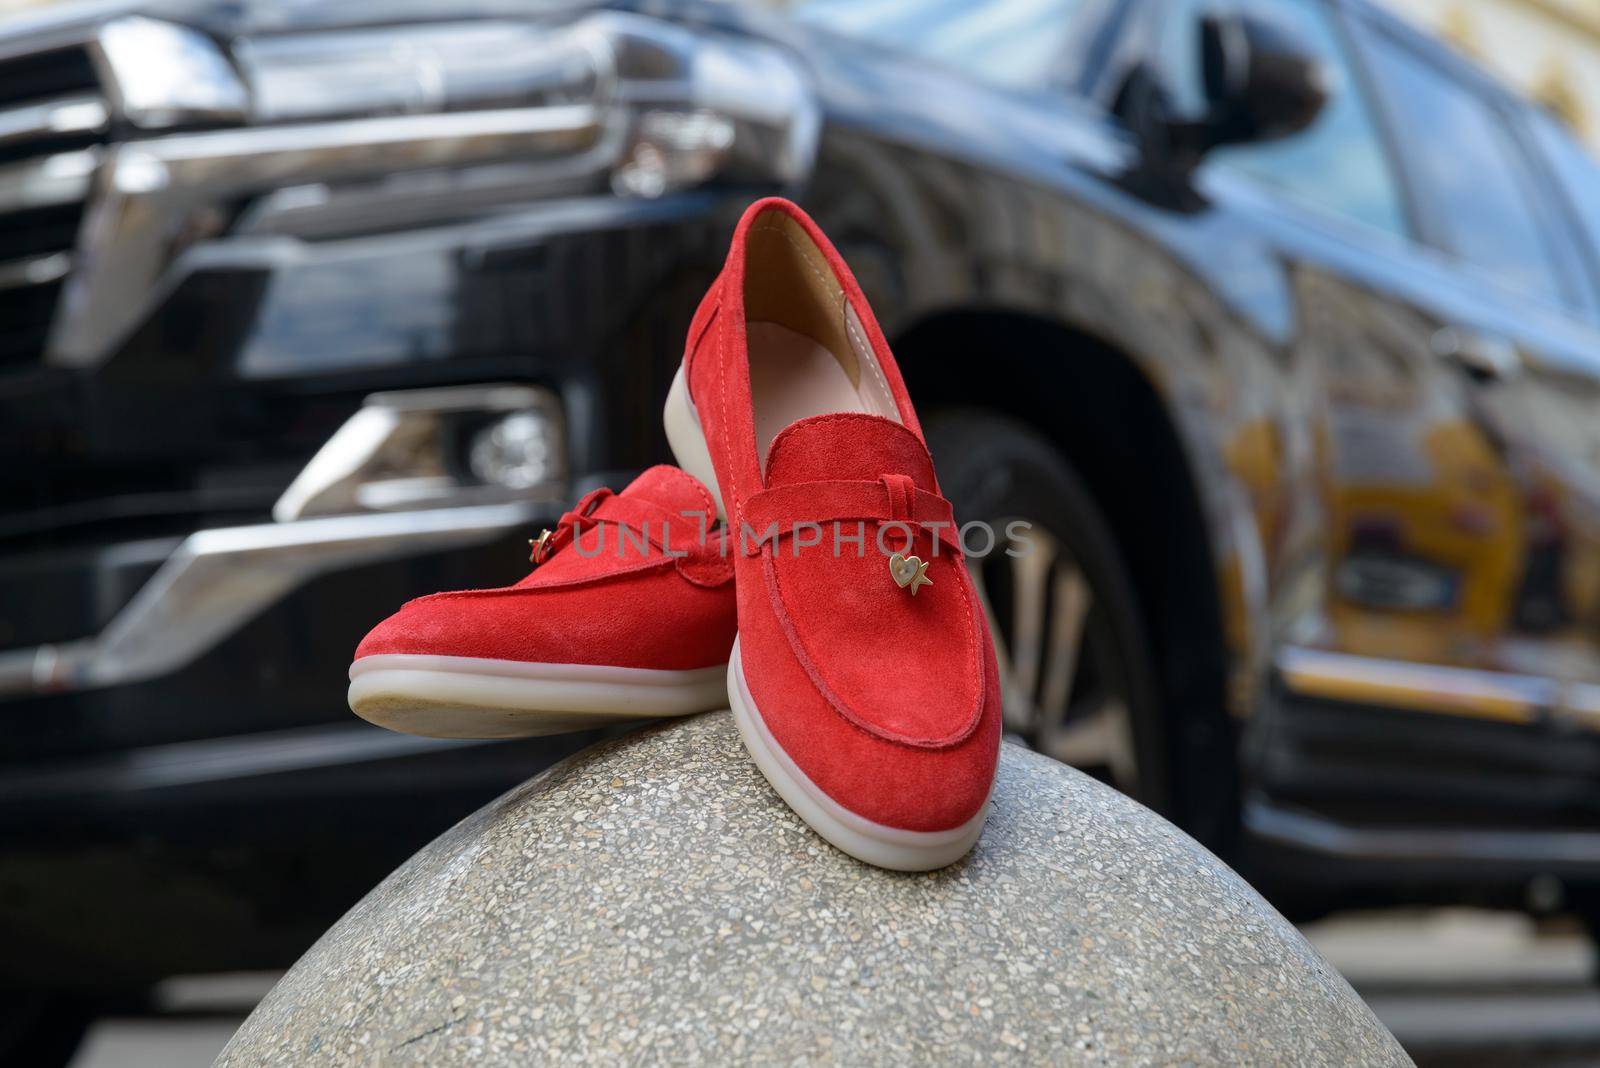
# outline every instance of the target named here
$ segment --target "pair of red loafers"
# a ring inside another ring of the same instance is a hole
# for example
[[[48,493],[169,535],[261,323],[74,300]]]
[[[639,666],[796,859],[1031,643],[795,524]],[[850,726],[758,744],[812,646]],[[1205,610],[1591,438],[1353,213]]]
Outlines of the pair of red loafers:
[[[350,705],[358,715],[392,729],[437,736],[504,737],[558,732],[618,719],[686,714],[730,705],[750,755],[784,800],[823,837],[860,860],[899,870],[940,868],[968,853],[982,831],[997,761],[1001,717],[999,677],[984,611],[964,566],[959,538],[899,370],[851,273],[814,221],[785,199],[752,204],[737,227],[725,267],[697,310],[665,413],[667,437],[682,468],[652,467],[619,494],[589,493],[534,548],[534,572],[511,588],[436,594],[410,602],[366,636],[351,667]]]

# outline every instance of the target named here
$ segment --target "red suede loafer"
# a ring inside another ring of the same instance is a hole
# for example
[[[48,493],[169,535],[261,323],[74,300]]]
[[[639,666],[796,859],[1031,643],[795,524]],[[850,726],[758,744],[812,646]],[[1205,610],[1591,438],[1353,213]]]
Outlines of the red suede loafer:
[[[714,502],[700,482],[674,467],[657,466],[645,472],[619,495],[603,488],[587,495],[534,545],[535,569],[519,583],[506,588],[439,593],[411,601],[371,631],[358,647],[350,672],[349,704],[358,716],[393,730],[436,737],[499,738],[557,733],[629,718],[683,715],[724,706],[726,667],[735,633],[733,567],[716,526]]]
[[[792,203],[776,198],[757,202],[742,216],[725,267],[698,310],[664,416],[669,440],[680,463],[718,493],[734,544],[739,633],[728,671],[729,700],[751,756],[787,803],[821,835],[855,857],[886,868],[927,871],[963,857],[981,835],[997,761],[1001,719],[998,674],[987,624],[905,386],[874,317],[847,267],[814,222]]]

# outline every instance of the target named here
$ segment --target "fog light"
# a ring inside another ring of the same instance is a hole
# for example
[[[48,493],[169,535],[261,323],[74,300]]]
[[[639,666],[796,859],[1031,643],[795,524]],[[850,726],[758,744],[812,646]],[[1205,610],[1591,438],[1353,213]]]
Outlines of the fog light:
[[[556,432],[551,420],[541,412],[525,411],[505,416],[476,434],[469,447],[468,464],[473,474],[481,480],[516,490],[524,490],[553,480],[552,462],[557,454]]]
[[[372,394],[315,455],[274,506],[273,515],[279,521],[338,514],[492,504],[512,500],[559,500],[567,493],[564,420],[559,400],[550,390],[517,384],[488,384]]]

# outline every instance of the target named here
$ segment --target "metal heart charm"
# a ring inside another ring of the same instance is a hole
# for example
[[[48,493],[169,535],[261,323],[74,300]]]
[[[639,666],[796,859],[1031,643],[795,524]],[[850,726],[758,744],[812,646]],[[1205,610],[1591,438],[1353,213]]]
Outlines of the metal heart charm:
[[[898,587],[908,590],[913,597],[923,585],[932,585],[932,581],[926,574],[928,563],[913,555],[909,557],[897,551],[889,557],[889,568],[892,579]]]

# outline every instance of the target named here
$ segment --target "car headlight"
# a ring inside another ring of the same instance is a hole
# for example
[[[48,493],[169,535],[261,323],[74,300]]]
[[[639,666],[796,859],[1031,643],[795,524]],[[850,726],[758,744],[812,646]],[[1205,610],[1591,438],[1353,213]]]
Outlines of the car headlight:
[[[557,481],[560,447],[559,426],[548,410],[525,410],[500,417],[474,434],[467,449],[467,467],[483,483],[501,486],[514,490],[525,490]]]
[[[560,400],[548,390],[528,385],[503,383],[375,393],[328,440],[274,504],[273,517],[280,522],[319,516],[482,504],[522,500],[556,500],[568,491],[564,424]]]
[[[628,12],[593,10],[568,21],[499,19],[253,35],[221,41],[184,27],[145,19],[112,21],[104,35],[101,58],[113,74],[113,109],[138,124],[183,128],[110,145],[96,156],[95,192],[48,344],[49,362],[86,367],[106,358],[139,322],[163,277],[201,263],[209,245],[267,235],[330,240],[347,233],[416,227],[551,197],[599,193],[645,198],[669,195],[713,181],[784,191],[804,180],[816,155],[821,113],[807,74],[793,55],[771,42]]]
[[[591,100],[597,95],[603,57],[589,35],[532,23],[471,22],[308,33],[247,39],[237,42],[234,55],[252,95],[251,117],[264,122],[568,103]]]

